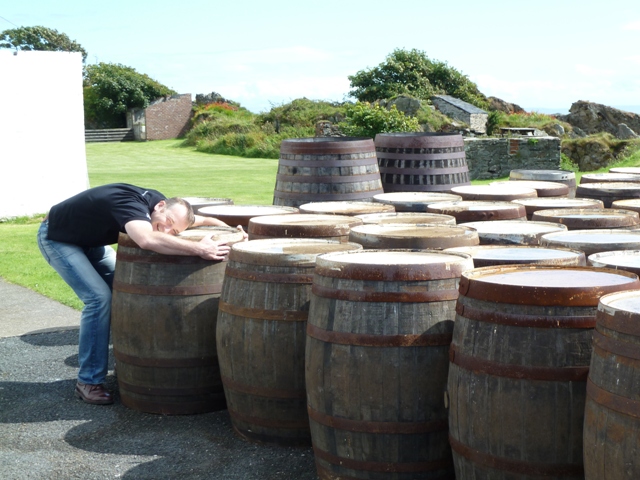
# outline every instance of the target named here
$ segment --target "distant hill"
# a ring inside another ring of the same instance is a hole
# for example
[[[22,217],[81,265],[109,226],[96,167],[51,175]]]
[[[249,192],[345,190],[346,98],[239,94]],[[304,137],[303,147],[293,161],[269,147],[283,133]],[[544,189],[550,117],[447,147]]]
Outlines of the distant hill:
[[[548,114],[561,114],[565,115],[569,113],[569,108],[560,108],[538,107],[522,107],[528,112],[535,111],[539,113]],[[640,114],[640,105],[622,105],[624,106],[616,105],[611,105],[611,107],[628,112]]]

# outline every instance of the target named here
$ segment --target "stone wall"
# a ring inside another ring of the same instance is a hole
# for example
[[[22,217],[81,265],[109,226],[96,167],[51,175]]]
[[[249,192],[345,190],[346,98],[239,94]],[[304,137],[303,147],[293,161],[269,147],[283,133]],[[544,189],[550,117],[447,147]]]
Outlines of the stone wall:
[[[521,137],[499,138],[485,138],[469,137],[464,139],[465,145],[465,153],[471,180],[477,180],[508,177],[511,170],[516,169],[536,169],[555,170],[560,168],[560,138],[549,137]]]
[[[431,97],[431,101],[436,108],[445,115],[456,120],[466,123],[474,133],[486,133],[486,125],[488,118],[488,113],[483,110],[478,108],[473,105],[456,98],[446,95],[436,95]]]
[[[171,139],[181,137],[186,133],[192,113],[192,107],[191,94],[181,94],[159,99],[148,106],[145,110],[146,140],[152,140]]]

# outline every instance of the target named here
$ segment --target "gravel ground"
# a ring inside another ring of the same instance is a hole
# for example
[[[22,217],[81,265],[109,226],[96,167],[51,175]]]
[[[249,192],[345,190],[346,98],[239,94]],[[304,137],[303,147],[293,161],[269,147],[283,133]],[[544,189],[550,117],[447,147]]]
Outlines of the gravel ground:
[[[69,328],[65,330],[0,338],[0,478],[4,480],[25,479],[96,479],[117,478],[140,479],[226,479],[250,480],[254,479],[303,480],[317,478],[311,448],[290,448],[259,445],[245,441],[234,435],[227,411],[185,416],[166,416],[141,413],[122,406],[116,392],[116,403],[111,406],[88,405],[73,396],[77,364],[77,328]],[[117,392],[115,377],[107,376],[107,387]]]

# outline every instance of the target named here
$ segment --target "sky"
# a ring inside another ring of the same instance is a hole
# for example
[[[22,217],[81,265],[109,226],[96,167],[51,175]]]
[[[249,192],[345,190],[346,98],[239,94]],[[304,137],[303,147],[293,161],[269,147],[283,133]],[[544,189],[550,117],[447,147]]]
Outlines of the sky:
[[[444,61],[477,84],[481,92],[516,104],[529,111],[566,113],[574,102],[584,100],[640,112],[640,2],[636,0],[537,0],[533,2],[491,0],[479,1],[457,0],[380,1],[341,0],[297,1],[279,0],[173,0],[112,0],[107,2],[32,0],[13,1],[1,0],[0,5],[0,30],[39,25],[60,31],[83,46],[88,53],[87,64],[102,62],[125,64],[182,94],[217,93],[256,113],[301,97],[333,101],[351,100],[349,75],[378,66],[394,49],[420,49],[432,60]]]

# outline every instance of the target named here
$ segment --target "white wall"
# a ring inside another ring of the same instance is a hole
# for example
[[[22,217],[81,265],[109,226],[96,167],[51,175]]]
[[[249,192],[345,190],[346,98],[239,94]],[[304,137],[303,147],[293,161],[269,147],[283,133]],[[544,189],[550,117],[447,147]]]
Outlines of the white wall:
[[[0,218],[20,216],[46,212],[54,204],[88,188],[88,178],[85,152],[82,83],[82,58],[80,53],[29,51],[19,51],[16,56],[11,50],[0,50]]]

